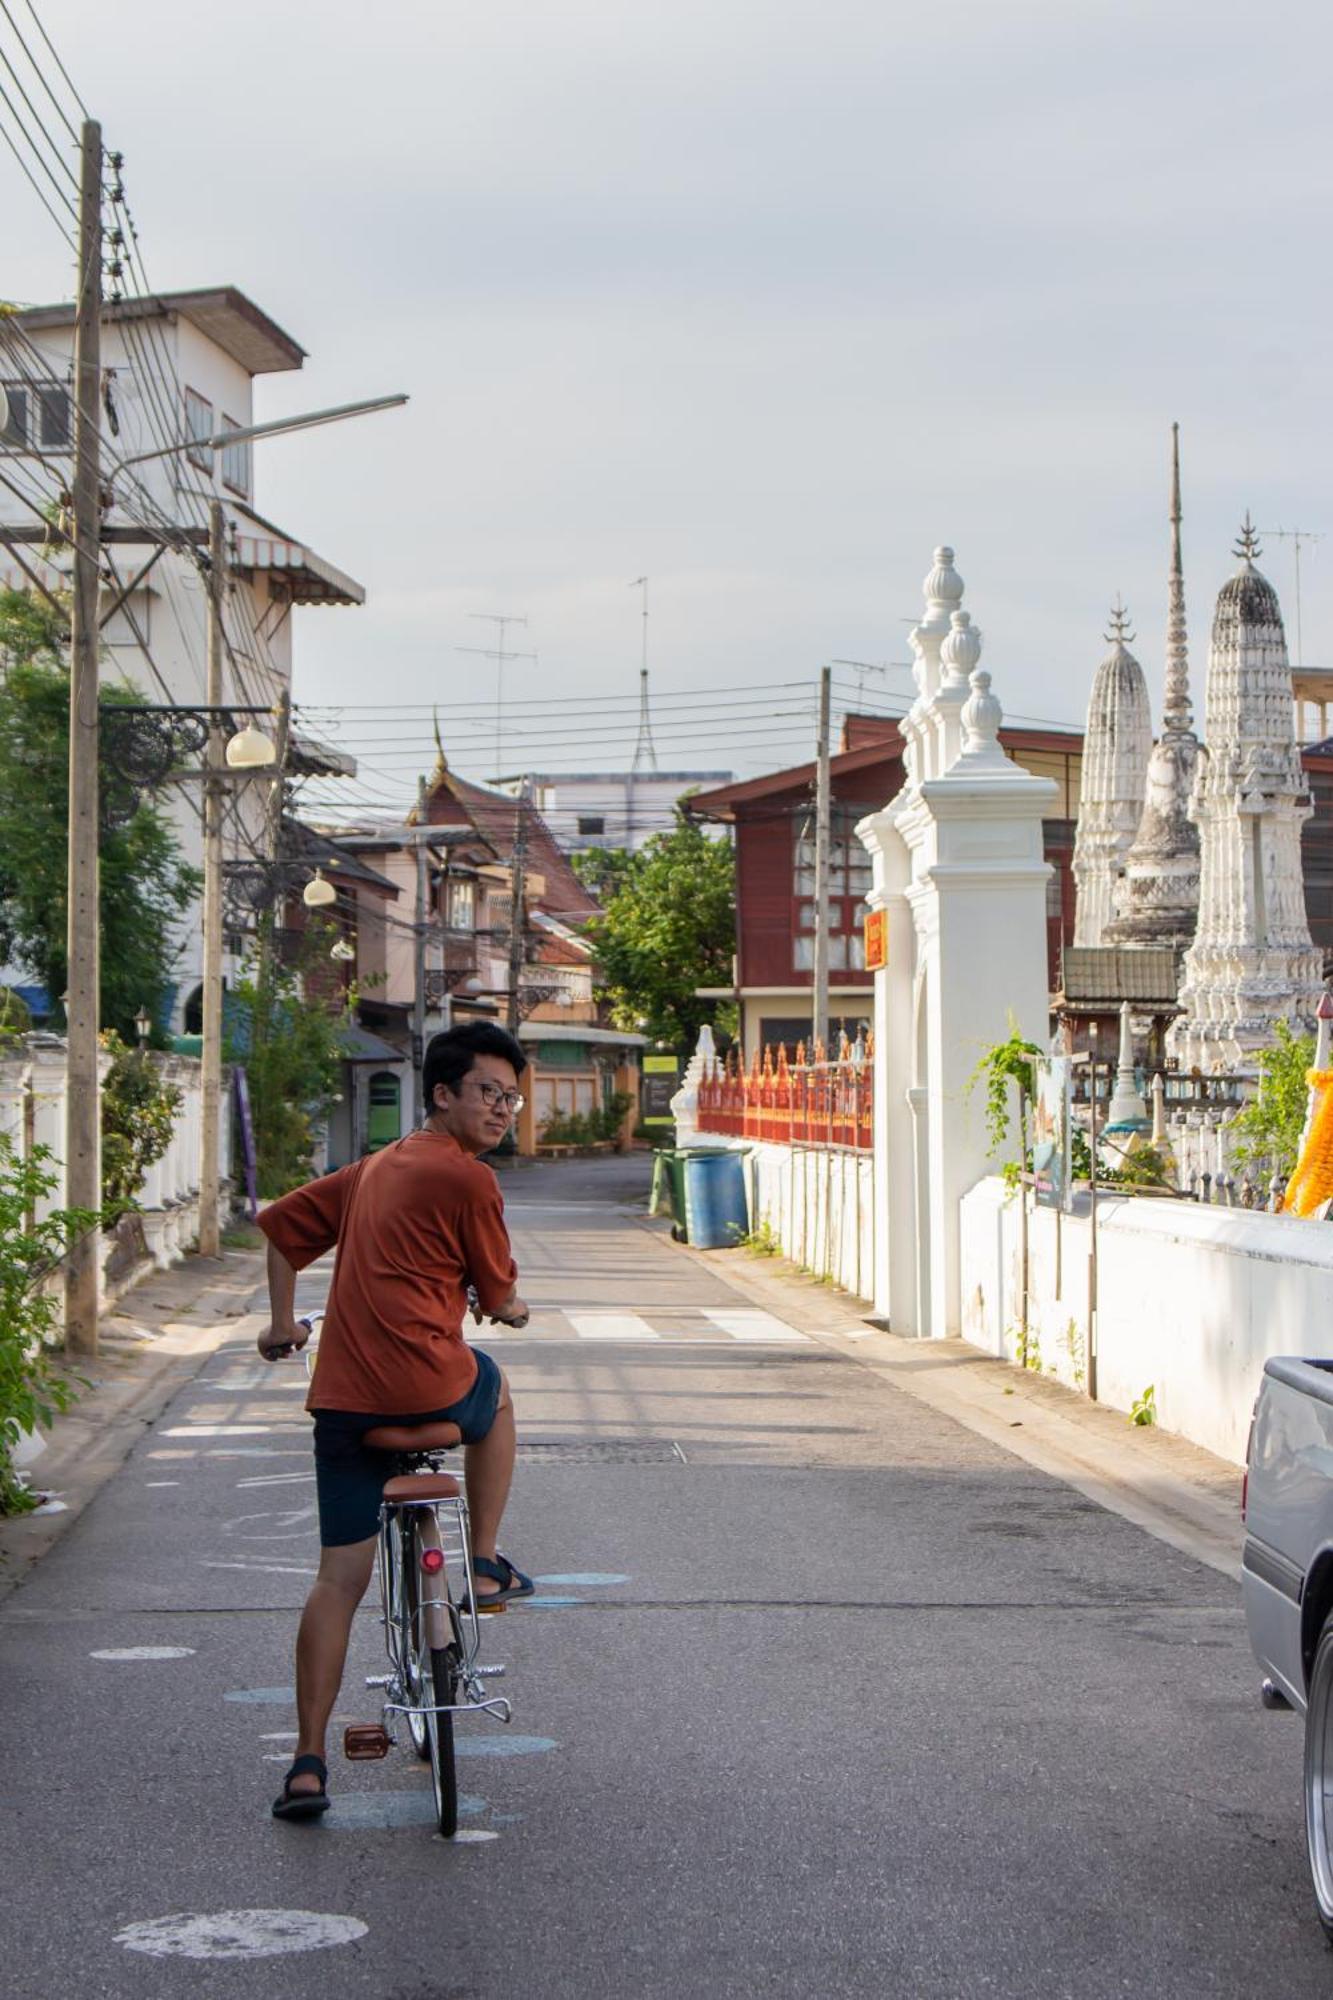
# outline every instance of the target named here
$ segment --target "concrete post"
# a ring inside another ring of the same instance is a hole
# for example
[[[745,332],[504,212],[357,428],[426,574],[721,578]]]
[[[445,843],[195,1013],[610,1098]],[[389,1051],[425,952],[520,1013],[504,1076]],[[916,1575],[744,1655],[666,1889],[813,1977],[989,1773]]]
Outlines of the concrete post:
[[[957,718],[962,745],[947,767],[928,773],[950,749],[954,717],[940,711],[944,694],[930,654],[939,640],[919,626],[912,636],[921,667],[906,785],[887,809],[862,821],[857,831],[873,858],[871,902],[887,912],[889,965],[876,975],[876,1232],[888,1241],[887,1313],[894,1331],[940,1338],[961,1332],[958,1201],[989,1167],[980,1095],[968,1092],[972,1072],[985,1049],[1017,1031],[1045,1047],[1049,1032],[1045,898],[1050,869],[1043,856],[1042,816],[1055,800],[1055,785],[1022,771],[998,744],[1001,708],[979,666],[981,635],[956,613],[963,585],[941,551],[927,584],[928,613],[947,600],[955,643],[945,668],[950,681],[970,662],[970,695]]]

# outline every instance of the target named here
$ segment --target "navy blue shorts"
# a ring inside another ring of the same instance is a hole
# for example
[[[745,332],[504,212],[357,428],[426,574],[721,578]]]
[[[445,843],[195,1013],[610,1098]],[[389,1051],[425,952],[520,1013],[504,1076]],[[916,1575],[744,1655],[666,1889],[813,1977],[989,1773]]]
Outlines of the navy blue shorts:
[[[488,1434],[495,1419],[501,1387],[501,1372],[491,1356],[476,1348],[477,1376],[467,1395],[446,1410],[405,1415],[370,1414],[337,1410],[314,1410],[314,1448],[321,1546],[344,1546],[365,1540],[377,1534],[383,1486],[392,1473],[396,1455],[367,1447],[362,1441],[365,1433],[377,1426],[449,1421],[459,1427],[465,1444],[477,1442]]]

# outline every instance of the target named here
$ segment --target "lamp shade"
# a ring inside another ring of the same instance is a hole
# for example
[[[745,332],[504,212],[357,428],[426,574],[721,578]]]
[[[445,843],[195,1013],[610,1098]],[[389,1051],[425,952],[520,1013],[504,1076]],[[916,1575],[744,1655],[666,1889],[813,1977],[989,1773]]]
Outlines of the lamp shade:
[[[317,868],[313,877],[306,885],[303,891],[303,901],[306,906],[312,908],[327,907],[335,902],[337,893],[335,887],[323,875],[321,870]]]
[[[356,955],[354,947],[344,938],[340,938],[331,946],[330,957],[340,962],[349,962],[354,960]]]
[[[265,769],[275,763],[277,754],[275,744],[251,722],[231,737],[226,745],[225,757],[228,767],[239,770]]]

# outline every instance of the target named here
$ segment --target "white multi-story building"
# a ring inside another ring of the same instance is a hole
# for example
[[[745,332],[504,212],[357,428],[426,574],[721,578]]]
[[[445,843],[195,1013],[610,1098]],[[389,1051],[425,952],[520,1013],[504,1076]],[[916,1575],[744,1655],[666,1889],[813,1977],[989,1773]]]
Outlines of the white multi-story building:
[[[365,601],[362,587],[255,510],[252,448],[245,442],[214,451],[207,438],[254,423],[253,389],[256,376],[300,369],[305,351],[239,290],[227,287],[107,303],[101,333],[104,488],[102,622],[104,680],[132,684],[152,704],[190,708],[204,703],[208,586],[194,550],[207,548],[209,504],[223,501],[231,584],[224,609],[223,701],[239,709],[273,710],[292,678],[292,610],[299,604],[356,605]],[[73,305],[56,305],[0,317],[0,375],[10,415],[0,443],[0,582],[16,588],[63,588],[68,582],[69,548],[45,525],[71,481]],[[235,780],[234,808],[224,814],[225,861],[262,866],[273,775]],[[197,916],[183,924],[172,992],[158,1000],[163,1017],[176,1030],[197,1028],[202,944]],[[198,784],[186,780],[167,794],[186,858],[198,864],[203,853]],[[288,768],[352,772],[352,765],[293,734]],[[194,440],[185,451],[132,462],[169,444]],[[226,973],[233,974],[243,937],[231,934]]]
[[[654,834],[671,831],[676,805],[691,793],[730,783],[731,772],[711,770],[664,772],[656,769],[613,773],[533,774],[507,782],[500,788],[517,797],[525,789],[565,852],[599,849],[640,850]]]

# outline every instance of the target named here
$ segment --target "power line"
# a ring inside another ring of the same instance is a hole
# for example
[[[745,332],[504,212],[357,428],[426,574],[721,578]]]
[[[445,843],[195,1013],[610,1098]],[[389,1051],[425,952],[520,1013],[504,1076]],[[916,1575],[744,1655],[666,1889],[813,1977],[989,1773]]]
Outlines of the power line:
[[[25,0],[30,15],[75,102],[85,119],[91,115],[74,85],[65,66],[38,16],[33,0]]]

